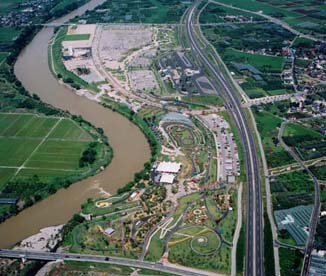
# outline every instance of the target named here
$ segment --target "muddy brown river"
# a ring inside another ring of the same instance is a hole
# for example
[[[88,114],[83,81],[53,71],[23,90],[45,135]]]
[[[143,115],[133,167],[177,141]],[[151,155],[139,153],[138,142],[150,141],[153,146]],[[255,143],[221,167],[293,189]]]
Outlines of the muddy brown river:
[[[75,183],[66,189],[61,189],[56,193],[0,224],[0,248],[9,248],[21,240],[37,232],[42,228],[67,222],[73,214],[79,211],[82,203],[88,198],[102,196],[107,192],[112,194],[118,188],[123,186],[133,178],[134,173],[142,169],[143,165],[150,157],[150,149],[145,137],[137,127],[122,116],[103,107],[97,103],[75,94],[67,88],[59,84],[48,69],[48,56],[47,49],[49,41],[53,34],[53,28],[43,28],[22,52],[15,65],[15,74],[27,90],[38,95],[43,101],[61,109],[68,110],[73,114],[80,115],[97,127],[103,128],[114,151],[114,156],[110,165],[97,175]],[[104,2],[104,0],[93,0],[69,14],[52,22],[62,23]]]

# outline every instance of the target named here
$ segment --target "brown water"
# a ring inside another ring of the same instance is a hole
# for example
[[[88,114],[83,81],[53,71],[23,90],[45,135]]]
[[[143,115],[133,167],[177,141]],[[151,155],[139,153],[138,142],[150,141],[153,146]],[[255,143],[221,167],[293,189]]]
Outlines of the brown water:
[[[149,146],[144,136],[136,126],[120,115],[102,107],[102,106],[83,97],[78,96],[65,87],[59,84],[48,69],[47,45],[53,34],[53,28],[43,28],[20,55],[15,66],[15,74],[27,90],[40,96],[43,101],[65,110],[69,110],[73,114],[77,114],[82,116],[97,127],[102,127],[114,151],[114,157],[110,165],[103,171],[97,175],[71,185],[68,189],[61,189],[56,193],[0,224],[0,248],[8,248],[23,239],[38,232],[42,228],[67,222],[72,215],[80,210],[81,203],[90,197],[103,195],[103,190],[110,193],[114,193],[116,189],[124,185],[133,178],[134,173],[141,169],[150,156]],[[53,22],[63,22],[77,15],[84,13],[86,9],[91,9],[105,0],[93,0],[70,14]]]

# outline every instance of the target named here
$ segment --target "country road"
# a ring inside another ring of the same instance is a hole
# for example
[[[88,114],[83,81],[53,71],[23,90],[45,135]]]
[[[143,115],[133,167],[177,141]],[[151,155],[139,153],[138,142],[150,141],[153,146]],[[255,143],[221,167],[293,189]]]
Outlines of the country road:
[[[285,127],[288,122],[282,122],[278,135],[278,139],[280,143],[293,158],[299,163],[303,170],[307,171],[311,177],[313,181],[314,185],[314,205],[312,213],[310,219],[310,225],[308,237],[305,248],[304,260],[303,267],[301,272],[301,276],[305,276],[309,275],[309,269],[311,261],[314,239],[320,212],[320,192],[319,183],[317,179],[311,171],[305,164],[290,147],[287,146],[283,140],[282,136]]]
[[[259,11],[254,11],[245,9],[230,5],[219,2],[215,0],[209,0],[209,2],[214,3],[221,6],[244,12],[249,13],[260,16],[266,19],[275,24],[279,25],[285,29],[286,29],[292,33],[297,36],[315,41],[317,41],[326,42],[325,40],[317,38],[311,35],[305,34],[297,30],[292,27],[287,23],[281,20],[265,14]]]

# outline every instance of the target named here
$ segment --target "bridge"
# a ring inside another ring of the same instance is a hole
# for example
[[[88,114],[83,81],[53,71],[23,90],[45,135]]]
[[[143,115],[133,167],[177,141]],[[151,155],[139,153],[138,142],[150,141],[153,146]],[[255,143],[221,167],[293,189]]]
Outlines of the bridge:
[[[196,276],[212,276],[217,274],[210,272],[203,271],[191,268],[174,265],[175,264],[157,262],[157,263],[124,258],[107,256],[97,255],[78,254],[66,253],[62,253],[39,251],[32,251],[4,249],[0,249],[0,258],[22,259],[23,261],[30,260],[55,261],[66,261],[91,262],[112,264],[131,267],[141,268],[165,272],[177,275]]]

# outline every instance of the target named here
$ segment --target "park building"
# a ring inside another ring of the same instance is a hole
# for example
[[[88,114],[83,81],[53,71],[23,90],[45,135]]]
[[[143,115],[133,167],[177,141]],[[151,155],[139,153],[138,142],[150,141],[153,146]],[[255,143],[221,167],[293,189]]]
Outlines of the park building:
[[[182,165],[181,163],[173,162],[168,162],[164,161],[159,163],[155,166],[154,167],[152,171],[152,178],[155,183],[172,184],[174,183],[177,176],[180,173]]]
[[[157,167],[156,170],[157,172],[162,173],[179,173],[179,172],[181,168],[181,163],[173,162],[160,162]]]

